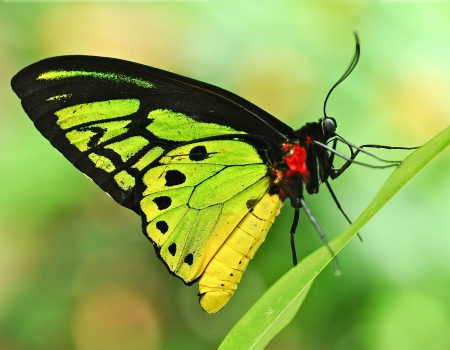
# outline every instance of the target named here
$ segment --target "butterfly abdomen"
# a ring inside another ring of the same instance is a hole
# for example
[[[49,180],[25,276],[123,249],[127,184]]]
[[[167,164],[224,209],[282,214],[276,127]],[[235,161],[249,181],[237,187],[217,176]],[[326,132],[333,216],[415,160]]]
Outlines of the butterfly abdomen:
[[[269,230],[280,210],[282,203],[278,195],[271,195],[267,192],[248,214],[244,217],[212,259],[208,265],[199,281],[200,303],[201,307],[207,312],[211,314],[216,313],[222,309],[233,295],[250,259],[252,259],[257,250],[264,240]]]

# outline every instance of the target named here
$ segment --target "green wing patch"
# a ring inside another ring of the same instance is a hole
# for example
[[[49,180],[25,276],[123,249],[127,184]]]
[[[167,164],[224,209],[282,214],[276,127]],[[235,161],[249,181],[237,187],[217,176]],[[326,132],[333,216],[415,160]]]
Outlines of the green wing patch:
[[[245,134],[245,132],[239,132],[227,126],[213,123],[207,123],[199,121],[195,121],[182,113],[177,113],[167,109],[163,110],[160,109],[149,112],[148,118],[153,122],[146,128],[156,136],[163,139],[177,141],[188,141],[213,136],[232,134]]]
[[[144,230],[157,248],[161,257],[171,272],[183,279],[187,283],[192,283],[201,275],[208,264],[229,235],[251,208],[267,191],[269,185],[268,168],[254,147],[247,143],[237,140],[216,140],[188,144],[174,149],[167,153],[158,161],[159,165],[148,170],[143,177],[143,196],[140,202]]]
[[[144,88],[154,88],[153,84],[143,79],[135,78],[122,74],[111,72],[103,72],[80,70],[53,70],[42,73],[38,76],[36,80],[58,80],[74,78],[81,77],[90,77],[95,79],[104,80],[109,80],[116,83],[121,82],[131,83]]]

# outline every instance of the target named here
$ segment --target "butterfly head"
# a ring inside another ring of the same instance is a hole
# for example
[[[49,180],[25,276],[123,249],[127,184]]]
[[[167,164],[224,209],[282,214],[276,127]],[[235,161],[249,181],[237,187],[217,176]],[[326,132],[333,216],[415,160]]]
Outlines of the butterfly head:
[[[336,120],[334,118],[326,117],[324,119],[320,121],[323,137],[327,140],[335,135],[336,130],[337,126]]]

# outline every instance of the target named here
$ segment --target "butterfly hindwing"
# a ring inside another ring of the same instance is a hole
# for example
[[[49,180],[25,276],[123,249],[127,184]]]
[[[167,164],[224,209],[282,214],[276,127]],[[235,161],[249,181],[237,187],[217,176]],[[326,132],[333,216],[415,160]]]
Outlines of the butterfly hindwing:
[[[268,168],[254,146],[239,140],[212,140],[189,144],[175,148],[160,158],[157,166],[151,168],[145,172],[142,179],[143,190],[139,191],[143,196],[139,203],[143,213],[143,230],[154,243],[161,257],[171,272],[183,279],[187,283],[192,283],[201,275],[209,262],[233,230],[252,207],[267,191],[269,185]]]

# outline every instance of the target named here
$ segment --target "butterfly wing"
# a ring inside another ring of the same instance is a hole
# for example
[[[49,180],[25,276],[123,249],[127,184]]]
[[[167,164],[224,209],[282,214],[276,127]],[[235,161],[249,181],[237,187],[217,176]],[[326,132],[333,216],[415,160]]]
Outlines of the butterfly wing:
[[[41,133],[70,161],[122,205],[141,215],[145,233],[170,271],[188,284],[195,282],[230,236],[268,190],[269,184],[270,145],[258,146],[258,139],[279,144],[294,133],[291,128],[249,102],[231,93],[211,85],[161,70],[121,60],[88,56],[66,56],[43,60],[24,69],[13,78],[12,87],[22,101],[23,107]],[[215,293],[217,289],[208,277],[206,293]],[[202,306],[212,312],[221,308],[227,302],[221,302],[213,307]],[[236,270],[241,275],[245,267],[234,266],[234,262],[226,268]],[[252,255],[262,241],[263,237],[252,249]],[[265,225],[261,230],[265,235],[270,225]],[[238,286],[235,273],[232,289]],[[267,222],[272,222],[276,214],[271,214]],[[232,245],[241,244],[234,237]],[[275,207],[270,212],[279,213]],[[217,275],[215,267],[211,275]],[[227,300],[233,295],[227,292]],[[246,254],[239,252],[238,257]]]

